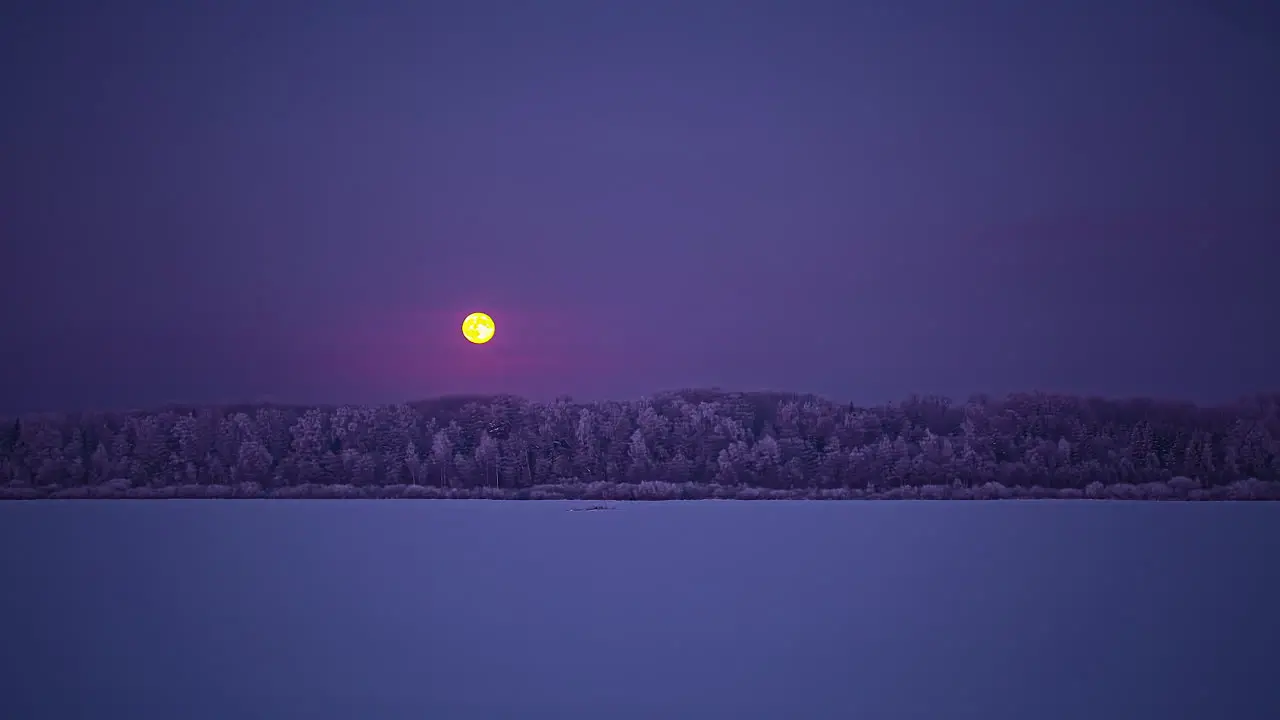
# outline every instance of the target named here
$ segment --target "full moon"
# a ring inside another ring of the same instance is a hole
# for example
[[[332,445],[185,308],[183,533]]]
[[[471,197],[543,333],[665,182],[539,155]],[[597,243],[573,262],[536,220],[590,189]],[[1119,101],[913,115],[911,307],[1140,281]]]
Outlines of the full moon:
[[[462,333],[467,340],[475,344],[484,344],[491,340],[495,332],[495,323],[489,315],[478,311],[467,316],[462,325]]]

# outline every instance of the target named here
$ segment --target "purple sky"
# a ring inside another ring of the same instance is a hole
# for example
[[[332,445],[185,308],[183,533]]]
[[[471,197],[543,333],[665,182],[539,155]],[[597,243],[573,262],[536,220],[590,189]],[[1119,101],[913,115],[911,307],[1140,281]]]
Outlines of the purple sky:
[[[0,412],[262,399],[332,402],[394,401],[469,391],[624,398],[688,385],[813,391],[863,403],[897,399],[911,391],[951,394],[1037,389],[1214,400],[1280,386],[1280,47],[1277,14],[1247,0],[906,0],[896,3],[746,1],[308,2],[7,2],[0,18]],[[458,324],[473,309],[494,315],[499,336],[484,348],[465,344]]]

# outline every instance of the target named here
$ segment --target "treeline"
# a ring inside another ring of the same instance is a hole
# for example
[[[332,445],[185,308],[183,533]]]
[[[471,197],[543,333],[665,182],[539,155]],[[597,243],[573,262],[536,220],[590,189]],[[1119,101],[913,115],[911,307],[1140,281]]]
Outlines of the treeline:
[[[1280,394],[1260,395],[1225,407],[1147,400],[1113,400],[1035,393],[996,398],[976,397],[960,404],[933,395],[877,407],[860,407],[805,395],[689,389],[631,402],[576,403],[567,398],[540,404],[513,397],[457,397],[390,406],[299,407],[271,405],[165,409],[157,412],[63,414],[10,418],[0,425],[0,498],[173,497],[448,497],[630,499],[731,498],[971,498],[1280,499]]]

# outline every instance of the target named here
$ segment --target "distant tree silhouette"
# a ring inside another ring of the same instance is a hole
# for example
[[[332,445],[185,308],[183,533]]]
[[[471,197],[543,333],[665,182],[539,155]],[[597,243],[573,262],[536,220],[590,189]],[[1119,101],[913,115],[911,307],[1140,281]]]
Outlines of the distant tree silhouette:
[[[961,405],[932,395],[878,407],[856,407],[808,395],[685,389],[634,402],[575,403],[565,398],[538,404],[510,396],[451,398],[381,407],[291,407],[274,405],[30,416],[0,421],[0,496],[7,498],[152,497],[471,497],[631,499],[724,498],[899,498],[944,499],[1057,498],[1132,499],[1280,499],[1280,395],[1258,395],[1228,406],[1207,407],[1145,399],[1111,400],[1036,393],[1014,394],[1001,399],[976,397]]]

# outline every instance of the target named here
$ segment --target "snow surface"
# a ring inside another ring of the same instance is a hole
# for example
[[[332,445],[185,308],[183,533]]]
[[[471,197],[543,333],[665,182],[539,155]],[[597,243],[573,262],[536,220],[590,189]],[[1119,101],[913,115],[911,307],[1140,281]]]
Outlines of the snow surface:
[[[1274,682],[1274,648],[1280,645],[1279,503],[886,502],[864,503],[690,501],[666,503],[610,503],[612,512],[564,512],[595,503],[459,501],[36,502],[0,504],[0,607],[9,621],[0,648],[0,718],[121,717],[150,719],[307,718],[587,719],[918,718],[1280,718],[1280,684]]]

